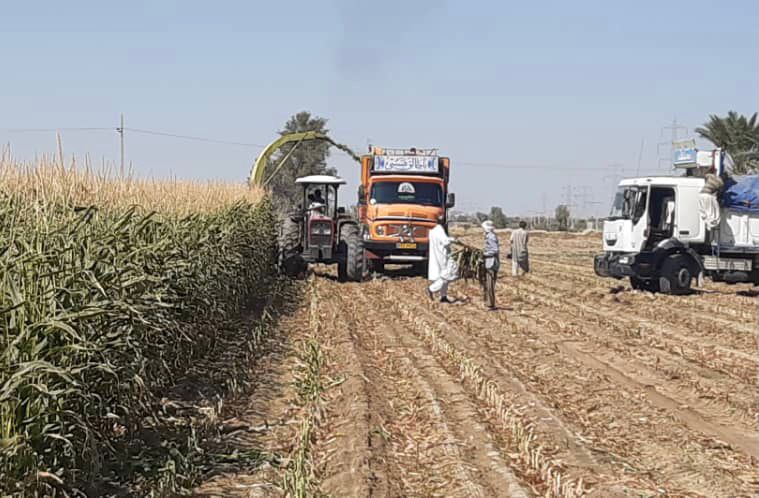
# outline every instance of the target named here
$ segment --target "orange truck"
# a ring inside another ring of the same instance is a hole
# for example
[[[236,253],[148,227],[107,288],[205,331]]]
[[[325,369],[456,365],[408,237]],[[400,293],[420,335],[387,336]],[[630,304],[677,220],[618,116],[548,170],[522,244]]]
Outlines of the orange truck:
[[[383,272],[385,263],[400,264],[412,264],[419,273],[426,272],[428,253],[428,232],[435,226],[437,217],[442,215],[447,222],[447,210],[455,205],[455,195],[449,192],[450,160],[446,157],[439,157],[437,149],[393,149],[370,147],[370,153],[361,157],[361,184],[358,191],[358,213],[368,270]]]

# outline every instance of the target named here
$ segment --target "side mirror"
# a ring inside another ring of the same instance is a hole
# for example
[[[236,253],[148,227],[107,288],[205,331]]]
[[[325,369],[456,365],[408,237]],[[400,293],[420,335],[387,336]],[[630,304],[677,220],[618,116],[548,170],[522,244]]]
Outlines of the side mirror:
[[[345,207],[338,207],[337,210],[337,214],[340,215],[347,213]]]
[[[358,204],[361,205],[365,205],[366,203],[366,194],[364,185],[360,185],[358,188]]]
[[[455,194],[453,193],[448,193],[447,195],[446,204],[446,208],[451,208],[455,206]]]

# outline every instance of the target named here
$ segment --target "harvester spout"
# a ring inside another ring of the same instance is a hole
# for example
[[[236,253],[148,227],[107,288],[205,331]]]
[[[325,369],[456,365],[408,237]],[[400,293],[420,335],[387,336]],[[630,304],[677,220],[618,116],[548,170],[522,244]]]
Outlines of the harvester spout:
[[[321,140],[329,142],[330,144],[347,153],[356,161],[360,163],[360,157],[347,146],[336,142],[326,135],[322,133],[314,131],[308,131],[283,135],[265,147],[254,163],[248,181],[251,186],[259,186],[265,183],[264,173],[269,159],[276,150],[289,143],[295,142],[297,147],[301,142],[315,140]],[[277,168],[270,175],[276,174]]]

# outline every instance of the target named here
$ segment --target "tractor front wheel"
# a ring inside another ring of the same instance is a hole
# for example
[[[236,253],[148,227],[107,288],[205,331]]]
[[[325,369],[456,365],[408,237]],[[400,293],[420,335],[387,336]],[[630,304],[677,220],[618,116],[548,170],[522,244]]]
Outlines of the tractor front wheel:
[[[294,221],[290,217],[286,217],[281,226],[279,241],[279,265],[284,274],[293,278],[304,278],[307,271],[307,264],[303,259],[301,253],[301,241],[300,224]]]

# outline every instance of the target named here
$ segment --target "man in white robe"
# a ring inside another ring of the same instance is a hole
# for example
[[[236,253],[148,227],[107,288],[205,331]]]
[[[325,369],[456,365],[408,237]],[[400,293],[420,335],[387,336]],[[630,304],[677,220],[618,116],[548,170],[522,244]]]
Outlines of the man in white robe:
[[[458,273],[454,262],[451,257],[451,245],[456,239],[448,236],[443,225],[444,219],[441,215],[437,220],[437,224],[429,233],[428,238],[429,242],[428,259],[428,278],[432,283],[427,289],[428,296],[434,300],[434,294],[439,292],[440,296],[440,302],[445,303],[451,303],[447,296],[448,286],[450,282],[456,279]]]

